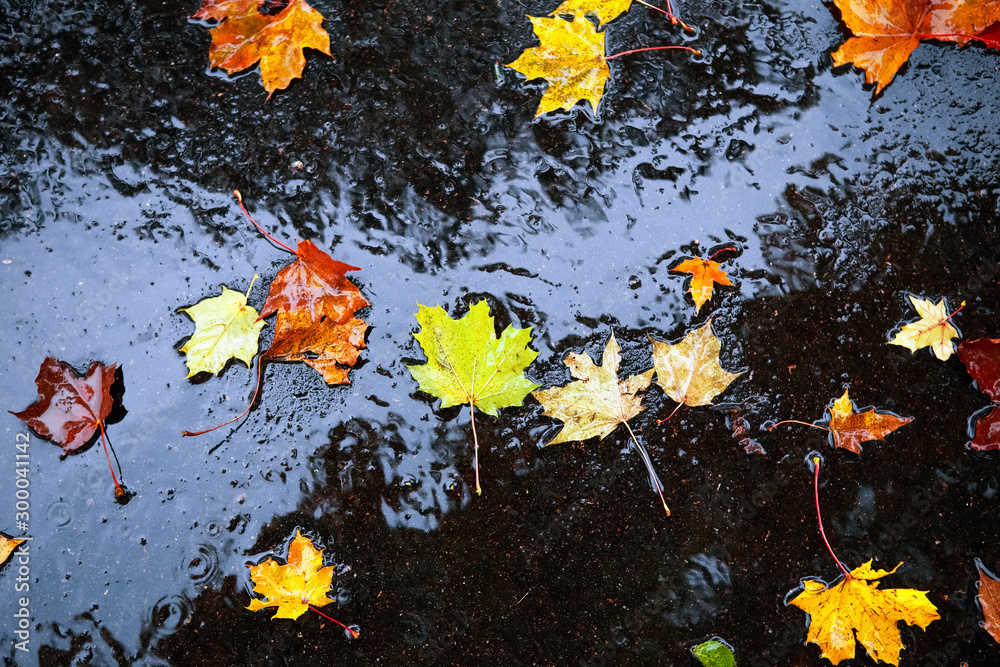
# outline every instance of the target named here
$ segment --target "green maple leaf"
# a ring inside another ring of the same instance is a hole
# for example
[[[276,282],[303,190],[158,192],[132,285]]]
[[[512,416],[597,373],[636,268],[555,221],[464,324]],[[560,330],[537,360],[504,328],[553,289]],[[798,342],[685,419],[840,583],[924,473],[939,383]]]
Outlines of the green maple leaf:
[[[237,358],[251,368],[253,358],[257,353],[259,336],[265,322],[258,320],[258,312],[247,304],[247,296],[223,286],[221,295],[204,299],[192,307],[179,310],[188,314],[195,323],[197,329],[180,351],[187,354],[188,378],[204,370],[214,374],[221,370],[230,358]]]
[[[474,407],[496,418],[500,408],[521,405],[527,394],[539,386],[525,377],[524,370],[539,354],[527,347],[531,341],[530,328],[520,329],[508,326],[498,339],[487,302],[483,300],[472,306],[467,314],[455,321],[440,306],[430,307],[420,305],[416,316],[422,330],[414,335],[428,359],[427,364],[407,366],[422,391],[441,399],[441,408],[464,404],[470,405],[475,446],[476,490],[480,494],[478,456],[478,441],[475,430]]]

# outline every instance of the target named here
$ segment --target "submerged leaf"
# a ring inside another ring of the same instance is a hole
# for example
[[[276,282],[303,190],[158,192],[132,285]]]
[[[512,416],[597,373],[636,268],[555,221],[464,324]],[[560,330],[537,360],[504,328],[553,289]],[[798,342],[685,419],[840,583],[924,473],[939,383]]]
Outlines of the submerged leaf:
[[[248,609],[255,611],[272,606],[278,608],[273,618],[298,619],[311,605],[321,607],[332,601],[326,596],[331,588],[334,566],[323,567],[322,551],[315,549],[310,539],[297,532],[289,548],[287,564],[281,565],[269,558],[257,565],[250,566],[250,576],[255,585],[254,592],[266,597],[266,602],[253,597]]]
[[[265,323],[258,319],[257,311],[247,304],[247,295],[222,287],[222,295],[204,299],[192,307],[179,309],[191,317],[196,326],[195,332],[180,350],[187,355],[188,378],[201,372],[216,373],[222,370],[229,358],[237,358],[251,368],[253,357],[257,354],[259,335]]]
[[[525,50],[519,58],[506,66],[525,75],[528,80],[544,78],[549,84],[539,104],[536,116],[559,109],[570,110],[581,100],[587,100],[596,114],[610,70],[605,55],[605,33],[596,31],[590,20],[580,19],[569,21],[563,19],[529,16],[541,45]]]
[[[47,356],[43,361],[35,381],[38,389],[39,398],[22,412],[11,412],[41,436],[61,446],[66,454],[71,453],[85,446],[98,431],[100,424],[111,412],[114,402],[109,391],[114,382],[117,364],[106,366],[96,361],[91,362],[86,376],[81,376],[68,363]]]
[[[544,415],[564,421],[563,429],[547,445],[576,440],[585,440],[595,437],[604,438],[620,424],[625,423],[645,409],[641,404],[642,398],[636,393],[649,387],[653,373],[653,369],[639,375],[633,375],[624,380],[618,380],[618,370],[620,362],[620,348],[612,332],[604,352],[601,366],[597,366],[587,353],[578,354],[569,353],[564,362],[576,380],[565,386],[533,391],[532,395],[545,407]]]
[[[262,82],[269,95],[277,89],[287,88],[292,79],[300,78],[305,65],[304,48],[312,48],[331,56],[329,34],[322,28],[323,16],[303,0],[282,0],[275,2],[260,0],[206,0],[193,18],[221,21],[219,25],[211,29],[212,43],[209,49],[211,67],[219,67],[232,74],[250,67],[259,60]],[[271,6],[281,11],[270,11]]]
[[[894,572],[901,564],[891,571],[873,570],[869,561],[854,570],[839,583],[831,587],[815,579],[803,580],[804,590],[787,603],[805,610],[810,616],[807,642],[819,644],[823,655],[835,665],[846,659],[854,659],[856,642],[860,642],[874,660],[899,665],[899,652],[903,649],[898,626],[899,620],[925,629],[931,622],[940,618],[936,608],[928,599],[925,592],[909,589],[894,589],[880,590],[878,580]]]
[[[961,335],[950,321],[945,299],[935,304],[930,299],[921,299],[911,295],[907,296],[920,317],[917,321],[903,325],[898,333],[889,343],[902,346],[914,352],[919,349],[930,346],[936,357],[943,361],[948,359],[954,351],[954,345],[950,340]]]

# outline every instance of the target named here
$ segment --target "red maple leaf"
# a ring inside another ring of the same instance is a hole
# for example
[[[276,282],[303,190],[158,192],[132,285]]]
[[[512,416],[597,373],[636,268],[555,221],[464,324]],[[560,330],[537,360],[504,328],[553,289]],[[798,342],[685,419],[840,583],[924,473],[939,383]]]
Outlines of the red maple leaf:
[[[970,445],[973,450],[982,451],[1000,449],[1000,339],[981,338],[960,343],[958,347],[958,354],[979,389],[989,396],[993,404],[992,410],[986,415],[979,418],[976,424],[975,435]]]

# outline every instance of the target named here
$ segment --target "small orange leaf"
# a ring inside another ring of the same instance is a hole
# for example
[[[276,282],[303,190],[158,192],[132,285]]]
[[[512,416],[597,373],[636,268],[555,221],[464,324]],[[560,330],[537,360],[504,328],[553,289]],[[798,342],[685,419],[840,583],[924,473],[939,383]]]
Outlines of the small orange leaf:
[[[269,558],[257,565],[250,566],[250,575],[255,585],[253,591],[266,597],[266,602],[253,597],[248,609],[254,611],[273,606],[278,608],[273,618],[285,618],[296,619],[309,609],[310,605],[321,607],[332,601],[326,596],[331,588],[334,566],[323,567],[322,551],[315,549],[310,539],[301,535],[298,529],[289,549],[287,564],[281,565]]]
[[[810,616],[807,641],[820,645],[823,655],[835,665],[855,657],[856,642],[860,642],[874,660],[885,662],[898,666],[900,653],[903,647],[898,626],[899,620],[925,629],[932,622],[940,618],[936,608],[926,596],[926,592],[909,589],[878,590],[878,580],[896,571],[872,570],[869,561],[854,570],[839,583],[831,587],[816,579],[807,579],[802,582],[804,590],[787,603],[805,610]]]
[[[1000,644],[1000,581],[986,568],[978,557],[975,562],[979,573],[979,580],[977,600],[983,612],[984,618],[983,628],[988,631],[995,640]]]
[[[221,24],[211,29],[212,41],[209,52],[211,66],[221,68],[232,74],[252,66],[259,60],[263,85],[270,95],[274,90],[287,88],[292,79],[300,78],[305,65],[304,48],[312,48],[331,56],[329,34],[321,27],[324,17],[303,0],[204,0],[204,4],[192,18],[218,20]]]
[[[831,409],[831,418],[829,427],[834,437],[835,446],[849,450],[857,454],[861,453],[861,443],[872,440],[883,441],[886,435],[912,421],[912,418],[902,418],[893,414],[876,412],[873,408],[860,413],[855,412],[846,388],[843,396],[836,400]]]
[[[720,263],[709,259],[693,258],[684,261],[671,269],[671,271],[688,273],[692,274],[690,290],[696,306],[699,312],[704,303],[711,299],[713,293],[714,283],[726,286],[732,286],[730,279],[720,267]]]

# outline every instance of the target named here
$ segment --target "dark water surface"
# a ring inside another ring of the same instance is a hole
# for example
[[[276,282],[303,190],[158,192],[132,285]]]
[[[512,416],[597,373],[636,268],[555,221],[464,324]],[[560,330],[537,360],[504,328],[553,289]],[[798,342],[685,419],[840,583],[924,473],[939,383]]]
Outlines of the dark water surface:
[[[705,53],[655,52],[615,60],[598,123],[583,111],[532,121],[543,86],[502,67],[534,43],[526,13],[541,16],[557,2],[314,2],[327,18],[334,59],[310,53],[304,77],[267,101],[256,70],[231,78],[207,70],[208,31],[187,18],[195,4],[0,0],[0,271],[6,308],[0,408],[20,411],[34,399],[38,364],[51,354],[82,368],[92,359],[121,365],[126,416],[108,429],[133,499],[117,505],[100,445],[60,462],[59,449],[33,436],[31,448],[31,654],[13,649],[16,565],[0,570],[0,650],[7,665],[461,665],[694,664],[688,648],[716,634],[734,645],[741,665],[827,665],[806,638],[806,615],[782,602],[802,577],[838,574],[817,533],[806,455],[814,449],[825,454],[822,492],[828,534],[845,563],[903,566],[884,586],[926,589],[943,616],[925,632],[905,625],[903,665],[998,665],[998,647],[979,626],[973,559],[998,568],[998,456],[967,450],[969,417],[988,404],[959,363],[885,344],[888,332],[911,315],[906,292],[968,304],[956,319],[965,338],[999,337],[1000,56],[984,49],[924,44],[879,98],[849,67],[832,73],[829,53],[844,38],[837,18],[821,3],[689,2],[677,8],[697,32],[686,37],[639,4],[608,29],[608,51],[684,42]],[[727,368],[749,371],[710,408],[685,409],[658,427],[675,405],[654,388],[635,422],[666,487],[673,515],[665,519],[623,428],[600,442],[542,448],[558,429],[535,401],[478,419],[484,494],[473,494],[468,412],[436,409],[403,366],[424,358],[412,337],[417,302],[460,312],[480,297],[488,299],[500,325],[533,326],[538,359],[528,374],[546,386],[570,380],[561,360],[569,350],[599,356],[612,328],[624,348],[624,373],[643,372],[651,363],[646,333],[674,341],[711,316]],[[177,309],[218,293],[220,283],[244,291],[259,272],[249,301],[259,309],[271,279],[291,259],[246,224],[229,192],[239,187],[257,219],[284,239],[306,238],[363,271],[351,275],[371,301],[369,346],[349,386],[331,388],[301,363],[268,365],[261,404],[240,427],[192,439],[179,435],[237,415],[249,399],[256,372],[235,363],[218,378],[190,383],[179,346],[194,327]],[[293,622],[248,611],[248,563],[283,549],[298,527],[316,539],[338,571],[328,613],[362,630],[356,642],[312,612]],[[815,420],[847,386],[858,406],[876,405],[916,420],[858,456],[830,448],[820,430],[763,425],[783,418]],[[673,261],[725,244],[740,248],[726,266],[736,281],[696,315]],[[0,529],[14,534],[15,437],[27,428],[6,414],[0,457]]]

